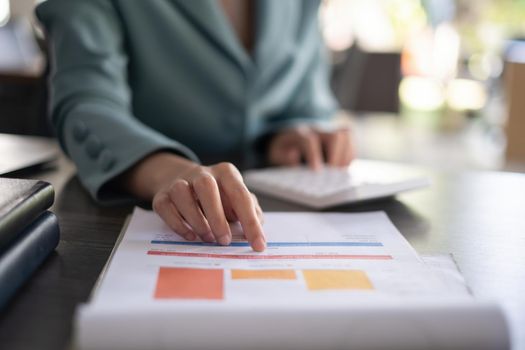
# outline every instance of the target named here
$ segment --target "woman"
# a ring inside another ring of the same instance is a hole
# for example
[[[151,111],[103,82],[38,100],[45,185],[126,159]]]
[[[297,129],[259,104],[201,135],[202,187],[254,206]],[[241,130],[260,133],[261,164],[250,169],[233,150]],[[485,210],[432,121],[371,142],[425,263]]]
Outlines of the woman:
[[[304,159],[313,169],[325,162],[333,166],[347,166],[352,157],[348,131],[343,129],[321,132],[318,127],[329,123],[337,107],[328,87],[328,69],[317,20],[318,0],[166,0],[144,1],[112,0],[47,0],[36,9],[49,37],[52,62],[53,121],[63,148],[76,163],[81,181],[96,199],[103,202],[113,202],[131,197],[151,202],[154,209],[171,228],[189,240],[200,239],[227,245],[232,241],[228,221],[239,221],[250,244],[257,252],[265,249],[265,241],[261,223],[261,211],[256,199],[247,189],[234,164],[261,154],[269,165],[297,165]]]

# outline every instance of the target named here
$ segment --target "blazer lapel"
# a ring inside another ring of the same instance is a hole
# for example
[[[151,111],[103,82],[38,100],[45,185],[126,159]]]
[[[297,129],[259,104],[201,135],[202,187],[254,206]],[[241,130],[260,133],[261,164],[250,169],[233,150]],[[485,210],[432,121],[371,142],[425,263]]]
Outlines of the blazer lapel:
[[[271,62],[272,58],[276,58],[276,53],[280,52],[283,43],[283,28],[290,25],[294,22],[299,10],[296,5],[296,1],[270,0],[257,0],[256,29],[256,43],[254,55],[256,63],[260,66],[264,66]]]
[[[217,2],[219,0],[172,0],[181,11],[185,13],[192,23],[208,37],[220,48],[234,60],[244,69],[246,70],[251,62],[250,58],[242,47],[233,30],[222,11]]]

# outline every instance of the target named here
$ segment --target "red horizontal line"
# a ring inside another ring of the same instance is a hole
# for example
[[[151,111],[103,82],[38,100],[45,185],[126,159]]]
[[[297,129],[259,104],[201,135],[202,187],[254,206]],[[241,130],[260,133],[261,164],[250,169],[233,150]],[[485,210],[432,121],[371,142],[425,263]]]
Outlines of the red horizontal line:
[[[393,257],[389,255],[266,255],[228,254],[219,254],[199,253],[177,252],[160,251],[154,250],[149,250],[147,254],[150,255],[169,256],[190,257],[212,258],[229,259],[265,260],[268,259],[354,259],[377,260],[389,260]]]

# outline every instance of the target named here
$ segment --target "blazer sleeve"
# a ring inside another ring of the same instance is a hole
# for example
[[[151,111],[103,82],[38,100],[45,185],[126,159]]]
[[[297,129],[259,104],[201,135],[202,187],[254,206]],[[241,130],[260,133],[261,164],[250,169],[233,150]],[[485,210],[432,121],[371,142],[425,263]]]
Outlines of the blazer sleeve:
[[[110,0],[49,0],[39,5],[36,11],[37,16],[43,25],[49,40],[52,71],[50,82],[52,98],[52,120],[62,147],[76,164],[80,180],[96,200],[107,203],[126,201],[132,199],[109,186],[110,181],[147,155],[160,150],[169,150],[198,162],[194,153],[186,147],[140,122],[132,113],[130,89],[127,82],[128,59],[126,55],[123,28],[115,9]]]

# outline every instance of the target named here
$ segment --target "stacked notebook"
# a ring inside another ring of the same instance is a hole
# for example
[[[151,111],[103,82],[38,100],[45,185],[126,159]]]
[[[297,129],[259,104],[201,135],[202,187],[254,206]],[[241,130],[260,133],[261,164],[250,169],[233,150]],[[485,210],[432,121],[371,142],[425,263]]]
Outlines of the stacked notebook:
[[[48,210],[54,202],[54,190],[50,184],[42,181],[0,178],[0,309],[4,306],[17,290],[33,273],[45,259],[56,247],[59,241],[59,229],[57,217]]]

